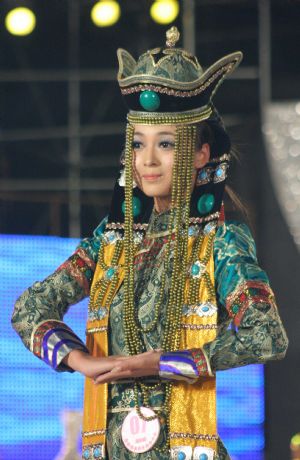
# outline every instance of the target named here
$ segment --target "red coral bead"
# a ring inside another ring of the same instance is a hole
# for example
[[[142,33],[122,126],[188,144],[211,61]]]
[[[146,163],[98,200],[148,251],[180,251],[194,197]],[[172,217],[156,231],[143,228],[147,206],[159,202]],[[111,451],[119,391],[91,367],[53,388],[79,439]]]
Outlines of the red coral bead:
[[[85,264],[85,263],[82,259],[78,258],[76,262],[79,267],[83,267]]]

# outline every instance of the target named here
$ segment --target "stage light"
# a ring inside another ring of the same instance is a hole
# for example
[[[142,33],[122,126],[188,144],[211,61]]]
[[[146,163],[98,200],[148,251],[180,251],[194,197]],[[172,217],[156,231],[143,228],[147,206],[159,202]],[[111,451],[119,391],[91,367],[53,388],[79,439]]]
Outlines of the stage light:
[[[291,439],[290,443],[291,459],[298,460],[300,459],[300,433],[296,433]]]
[[[150,9],[150,15],[154,21],[160,24],[168,24],[174,21],[178,15],[179,11],[179,4],[177,0],[155,0]]]
[[[5,19],[5,25],[7,29],[11,34],[21,36],[27,35],[31,33],[34,29],[36,25],[36,18],[34,13],[28,8],[23,7],[19,7],[10,11],[7,15]]]
[[[266,106],[263,112],[263,133],[265,137],[266,151],[272,178],[275,189],[282,212],[290,231],[296,245],[300,252],[300,149],[300,118],[299,101],[280,101]],[[300,436],[299,434],[292,439],[300,441]]]
[[[121,13],[120,7],[118,2],[114,0],[101,0],[96,3],[93,7],[91,11],[91,16],[92,20],[96,26],[101,27],[106,27],[114,25],[118,21],[120,17]]]

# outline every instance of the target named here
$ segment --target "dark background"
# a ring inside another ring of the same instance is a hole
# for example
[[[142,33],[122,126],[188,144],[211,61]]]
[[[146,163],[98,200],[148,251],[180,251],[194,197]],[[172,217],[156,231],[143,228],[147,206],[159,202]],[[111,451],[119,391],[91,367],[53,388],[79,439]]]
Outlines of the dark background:
[[[117,68],[116,48],[127,48],[135,58],[143,51],[164,44],[166,27],[155,24],[149,17],[149,7],[152,2],[147,0],[128,0],[121,2],[122,14],[120,21],[111,28],[95,28],[90,19],[90,9],[95,2],[87,0],[34,0],[27,2],[9,0],[0,2],[0,233],[88,236],[107,212],[120,154],[123,145],[126,112],[115,79]],[[261,131],[260,95],[259,26],[259,0],[195,0],[196,54],[204,69],[223,55],[241,49],[245,55],[240,70],[222,86],[215,100],[216,105],[224,118],[233,142],[240,153],[240,164],[233,165],[231,172],[231,184],[249,208],[251,226],[257,243],[260,263],[268,272],[290,340],[290,345],[286,360],[266,365],[267,426],[266,460],[285,460],[290,458],[289,445],[291,435],[300,430],[299,365],[299,330],[300,264],[298,252],[279,207],[269,174]],[[300,1],[271,0],[271,101],[288,100],[300,100]],[[32,7],[37,16],[37,28],[28,37],[14,37],[5,30],[3,18],[10,8],[24,3]],[[77,211],[80,215],[80,225],[71,228],[70,201],[77,201]],[[75,162],[70,155],[72,148],[79,149],[80,155]],[[70,192],[70,182],[74,176],[77,183],[75,192]],[[74,111],[72,100],[75,91],[78,110]],[[227,201],[228,214],[235,216],[235,211]],[[174,23],[182,29],[181,14]],[[73,19],[78,18],[78,34]]]

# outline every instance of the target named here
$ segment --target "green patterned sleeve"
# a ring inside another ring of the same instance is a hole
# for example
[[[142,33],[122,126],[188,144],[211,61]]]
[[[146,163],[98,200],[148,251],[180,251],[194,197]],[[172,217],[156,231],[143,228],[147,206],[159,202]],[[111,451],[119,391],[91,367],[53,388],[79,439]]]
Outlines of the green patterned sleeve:
[[[12,325],[27,348],[57,371],[72,371],[62,363],[63,358],[74,349],[80,349],[87,352],[86,347],[79,337],[63,322],[63,318],[70,306],[78,302],[89,295],[91,285],[101,242],[101,236],[105,227],[104,219],[94,232],[93,237],[82,239],[75,252],[51,275],[44,280],[36,282],[21,295],[16,301],[12,318]]]
[[[255,363],[264,363],[269,360],[282,359],[285,355],[289,343],[280,318],[273,293],[270,287],[267,275],[259,266],[257,261],[255,244],[248,227],[244,224],[230,222],[224,224],[218,228],[214,245],[215,277],[217,296],[219,308],[219,327],[217,336],[214,341],[204,345],[203,350],[213,372]]]

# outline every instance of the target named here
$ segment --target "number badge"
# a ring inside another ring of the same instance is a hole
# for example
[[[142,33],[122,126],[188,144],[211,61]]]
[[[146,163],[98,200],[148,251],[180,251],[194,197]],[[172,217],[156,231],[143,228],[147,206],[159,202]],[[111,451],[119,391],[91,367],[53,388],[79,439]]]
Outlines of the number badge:
[[[121,434],[124,445],[130,451],[134,453],[142,453],[151,449],[157,441],[160,431],[160,426],[158,418],[148,421],[141,419],[137,413],[136,409],[133,409],[126,417],[123,422]],[[142,407],[140,409],[144,417],[151,417],[156,414],[150,408]]]

